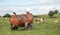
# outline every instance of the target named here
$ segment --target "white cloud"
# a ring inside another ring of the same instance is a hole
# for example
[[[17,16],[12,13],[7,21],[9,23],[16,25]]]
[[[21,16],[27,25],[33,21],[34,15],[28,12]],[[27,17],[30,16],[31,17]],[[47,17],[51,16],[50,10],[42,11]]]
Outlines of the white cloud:
[[[46,11],[53,10],[54,7],[51,5],[49,6],[41,6],[39,9],[43,11]]]
[[[55,1],[51,0],[37,0],[41,3],[53,3]]]

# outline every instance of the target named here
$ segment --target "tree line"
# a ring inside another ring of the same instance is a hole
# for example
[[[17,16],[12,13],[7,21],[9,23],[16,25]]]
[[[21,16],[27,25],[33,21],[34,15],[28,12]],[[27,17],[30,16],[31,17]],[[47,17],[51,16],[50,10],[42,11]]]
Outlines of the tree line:
[[[59,13],[60,14],[58,10],[55,10],[53,11],[51,9],[48,14],[49,17],[53,17],[53,15]],[[11,15],[7,13],[4,15],[2,17],[11,17]],[[36,17],[35,15],[34,17]],[[1,16],[0,17],[1,17]]]
[[[2,17],[11,17],[11,15],[7,13],[4,15]],[[0,16],[1,17],[1,16]]]

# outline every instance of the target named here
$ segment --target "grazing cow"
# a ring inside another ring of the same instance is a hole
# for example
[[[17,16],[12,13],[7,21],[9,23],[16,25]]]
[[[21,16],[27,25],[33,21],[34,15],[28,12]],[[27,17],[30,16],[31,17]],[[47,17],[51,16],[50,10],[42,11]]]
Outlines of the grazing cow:
[[[31,27],[33,23],[33,15],[28,12],[26,12],[26,14],[17,15],[14,11],[13,13],[15,15],[12,15],[10,19],[11,29],[13,30],[14,29],[18,29],[18,27],[25,27],[25,29],[29,29],[27,30],[31,29]]]

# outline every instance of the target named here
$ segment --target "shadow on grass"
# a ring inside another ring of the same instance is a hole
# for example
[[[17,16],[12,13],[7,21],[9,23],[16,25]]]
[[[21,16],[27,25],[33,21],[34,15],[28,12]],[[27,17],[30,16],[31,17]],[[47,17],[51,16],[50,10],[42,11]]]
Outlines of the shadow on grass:
[[[17,31],[30,31],[28,30],[27,30],[23,28],[23,29],[14,30]],[[31,28],[31,30],[32,30],[32,29]]]
[[[54,18],[52,19],[57,18],[59,17],[47,17],[50,19]]]
[[[18,29],[18,31],[25,31],[25,29]]]

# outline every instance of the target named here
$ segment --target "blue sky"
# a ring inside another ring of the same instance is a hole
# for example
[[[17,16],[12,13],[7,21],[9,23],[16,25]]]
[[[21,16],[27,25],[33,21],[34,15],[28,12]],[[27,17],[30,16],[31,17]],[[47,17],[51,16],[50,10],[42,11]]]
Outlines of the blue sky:
[[[35,15],[40,14],[47,14],[49,10],[54,10],[54,8],[60,10],[60,0],[0,0],[0,15],[3,15],[7,13],[11,14],[15,11],[18,15],[19,14],[25,13],[27,9],[30,9],[30,12]]]

